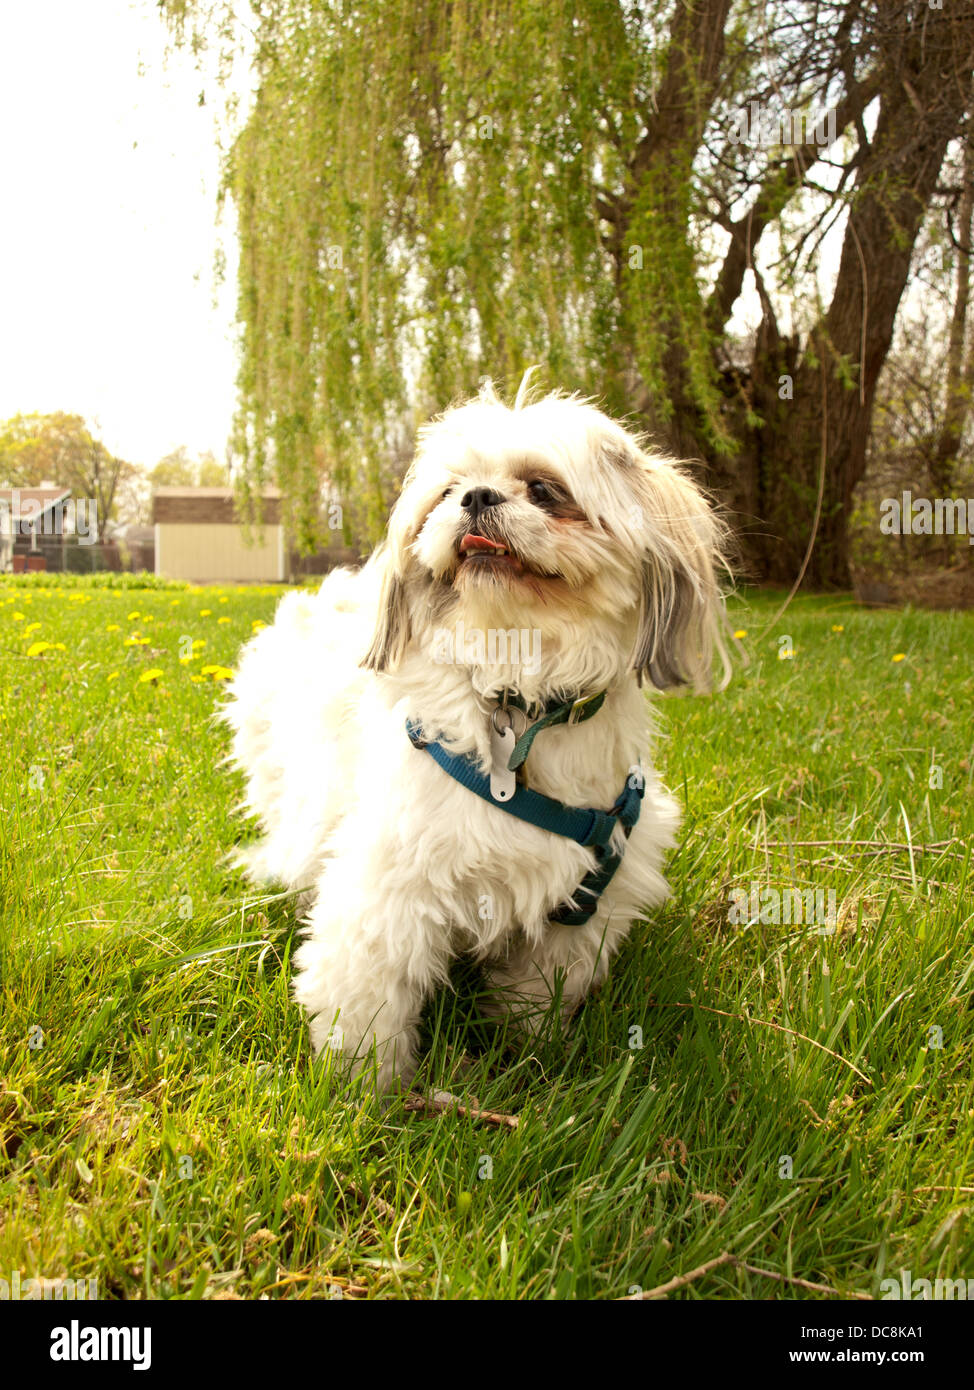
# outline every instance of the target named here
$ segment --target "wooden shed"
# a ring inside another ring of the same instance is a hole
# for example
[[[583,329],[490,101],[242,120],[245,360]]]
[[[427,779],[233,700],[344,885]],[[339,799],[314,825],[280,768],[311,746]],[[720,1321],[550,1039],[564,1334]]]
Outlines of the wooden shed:
[[[263,524],[251,529],[250,543],[234,512],[233,488],[159,487],[153,495],[153,521],[155,540],[155,574],[195,582],[282,582],[286,576],[286,553],[280,494],[270,489],[263,494]]]

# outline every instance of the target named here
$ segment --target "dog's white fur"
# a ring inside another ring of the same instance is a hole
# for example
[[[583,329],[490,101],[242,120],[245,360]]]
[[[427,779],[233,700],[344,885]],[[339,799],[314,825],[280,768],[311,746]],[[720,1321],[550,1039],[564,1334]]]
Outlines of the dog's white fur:
[[[245,648],[226,714],[234,730],[233,757],[247,776],[246,806],[260,818],[265,837],[245,857],[254,878],[280,880],[311,898],[305,941],[296,953],[295,997],[308,1010],[314,1050],[331,1049],[359,1068],[374,1061],[381,1090],[414,1071],[418,1017],[424,1000],[447,976],[451,959],[466,951],[487,962],[497,1006],[531,1028],[557,993],[565,1016],[606,972],[633,919],[667,896],[661,862],[674,843],[680,813],[650,764],[651,720],[642,676],[657,686],[708,682],[714,644],[726,663],[717,583],[723,529],[690,477],[585,401],[556,393],[533,401],[525,383],[509,409],[487,384],[478,396],[425,426],[382,545],[361,571],[334,570],[315,595],[297,591],[283,598],[274,621]],[[593,851],[505,814],[457,783],[405,735],[406,718],[419,721],[426,736],[490,769],[489,715],[506,687],[531,702],[608,690],[603,709],[587,722],[540,731],[525,765],[528,786],[572,806],[611,807],[632,768],[641,764],[647,781],[642,813],[618,870],[591,921],[578,928],[547,920],[595,865]],[[442,633],[462,622],[466,633],[519,630],[540,633],[541,664],[477,661],[444,663]],[[458,545],[471,523],[460,502],[479,486],[504,497],[473,524],[531,567],[525,573],[499,559],[461,561]],[[540,505],[527,489],[540,478],[559,490]]]

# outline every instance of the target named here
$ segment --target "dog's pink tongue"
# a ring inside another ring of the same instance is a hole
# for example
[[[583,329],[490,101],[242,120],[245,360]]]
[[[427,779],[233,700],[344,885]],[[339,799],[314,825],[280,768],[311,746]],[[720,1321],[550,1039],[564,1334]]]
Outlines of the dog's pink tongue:
[[[461,550],[477,549],[480,550],[491,550],[502,549],[503,547],[485,537],[468,533],[463,538],[461,545]]]

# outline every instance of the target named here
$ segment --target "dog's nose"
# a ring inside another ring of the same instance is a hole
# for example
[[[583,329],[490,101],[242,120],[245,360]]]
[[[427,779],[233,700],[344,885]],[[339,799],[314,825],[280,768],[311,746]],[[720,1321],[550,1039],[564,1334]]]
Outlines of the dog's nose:
[[[506,501],[505,497],[494,489],[484,486],[469,489],[460,500],[461,507],[468,512],[472,523],[475,523],[483,512]]]

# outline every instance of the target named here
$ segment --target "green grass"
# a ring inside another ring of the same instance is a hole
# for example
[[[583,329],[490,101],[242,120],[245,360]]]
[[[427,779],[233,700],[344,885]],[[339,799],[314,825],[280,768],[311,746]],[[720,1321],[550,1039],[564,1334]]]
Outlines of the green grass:
[[[777,594],[733,605],[752,661],[722,696],[663,700],[660,763],[687,808],[683,843],[669,865],[673,902],[635,930],[601,991],[586,1003],[568,1039],[523,1047],[477,1018],[477,972],[465,966],[428,1010],[421,1082],[520,1118],[516,1129],[356,1100],[310,1059],[303,1017],[287,997],[296,918],[292,899],[251,891],[223,857],[249,830],[233,816],[241,779],[220,766],[228,736],[211,717],[221,698],[220,674],[200,669],[231,666],[255,619],[270,620],[277,599],[271,590],[122,590],[0,582],[0,707],[6,737],[0,782],[0,1276],[98,1277],[100,1293],[122,1297],[331,1297],[350,1287],[378,1298],[614,1298],[659,1285],[728,1251],[739,1257],[684,1286],[678,1297],[822,1297],[741,1267],[745,1264],[836,1289],[879,1293],[879,1280],[908,1267],[915,1278],[974,1277],[969,1209],[974,1191],[974,1088],[971,1065],[974,614],[866,613],[844,599],[800,598],[770,633]],[[838,930],[728,919],[730,891],[751,886],[836,890]],[[777,659],[781,635],[791,635],[794,659]],[[206,643],[183,665],[186,640]]]

